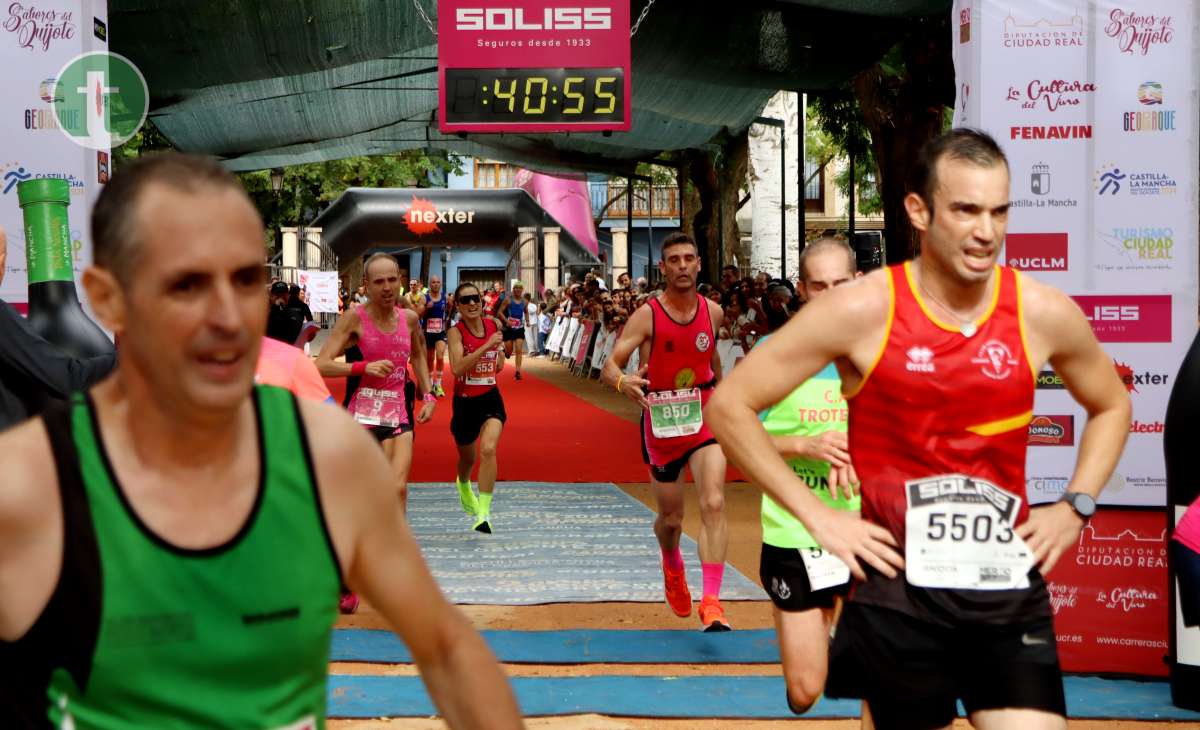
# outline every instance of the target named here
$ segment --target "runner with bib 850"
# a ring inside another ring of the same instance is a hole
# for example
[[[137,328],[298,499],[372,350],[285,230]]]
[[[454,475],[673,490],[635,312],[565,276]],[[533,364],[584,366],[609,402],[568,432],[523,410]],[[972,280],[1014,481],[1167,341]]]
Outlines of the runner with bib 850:
[[[799,518],[823,547],[845,561],[858,579],[831,645],[827,695],[862,698],[877,727],[932,728],[951,724],[960,698],[975,725],[990,728],[1064,728],[1065,702],[1047,589],[1042,576],[1075,543],[1121,453],[1130,424],[1130,399],[1082,313],[1068,295],[997,264],[1008,221],[1010,179],[1006,159],[995,141],[981,132],[959,129],[932,141],[920,152],[904,207],[920,239],[920,258],[870,274],[811,303],[735,370],[713,398],[705,417],[736,465]],[[862,518],[824,506],[781,460],[755,416],[832,361],[838,364],[849,407],[849,455],[861,481]],[[1030,511],[1025,494],[1024,466],[1036,375],[1047,361],[1088,414],[1074,474],[1061,501]]]
[[[721,374],[715,335],[724,320],[720,306],[696,293],[700,262],[696,244],[686,233],[673,233],[663,241],[659,268],[667,283],[666,291],[632,314],[602,371],[602,380],[642,406],[642,445],[658,507],[654,530],[662,552],[665,594],[668,605],[680,618],[691,615],[692,603],[679,544],[684,509],[682,479],[683,467],[689,466],[697,487],[702,523],[698,544],[704,581],[699,617],[704,631],[730,631],[719,597],[728,542],[723,486],[726,467],[725,457],[703,419],[702,410]],[[644,365],[633,376],[622,373],[635,349]]]

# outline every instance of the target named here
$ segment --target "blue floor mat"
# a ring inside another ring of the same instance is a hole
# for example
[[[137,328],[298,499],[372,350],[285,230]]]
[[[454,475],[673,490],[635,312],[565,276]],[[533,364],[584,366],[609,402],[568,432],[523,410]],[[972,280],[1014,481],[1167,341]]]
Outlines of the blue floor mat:
[[[774,630],[752,630],[715,634],[683,630],[595,630],[527,631],[486,630],[481,633],[500,661],[511,663],[556,664],[614,663],[643,664],[739,664],[776,663],[781,660]],[[334,631],[331,661],[392,663],[411,663],[411,653],[393,632],[382,630],[340,629]]]
[[[449,601],[461,604],[520,605],[592,602],[663,602],[661,555],[652,530],[654,512],[610,483],[576,483],[499,482],[491,513],[494,534],[486,535],[471,531],[471,519],[462,512],[454,484],[413,484],[408,494],[408,520],[430,568]],[[721,595],[725,600],[767,600],[764,590],[727,563]],[[696,594],[702,582],[696,543],[684,534],[680,545],[688,566],[688,579]]]
[[[511,680],[523,713],[527,716],[563,715],[593,713],[637,717],[768,719],[793,717],[786,707],[782,677],[744,676],[587,676],[583,677],[518,677]],[[1065,681],[1070,718],[1149,720],[1200,720],[1200,713],[1179,709],[1170,704],[1169,687],[1165,682],[1141,682],[1068,676]],[[330,675],[328,716],[339,718],[364,718],[430,716],[436,713],[418,677],[396,677]],[[859,716],[859,701],[821,699],[804,717],[825,718],[851,718]]]

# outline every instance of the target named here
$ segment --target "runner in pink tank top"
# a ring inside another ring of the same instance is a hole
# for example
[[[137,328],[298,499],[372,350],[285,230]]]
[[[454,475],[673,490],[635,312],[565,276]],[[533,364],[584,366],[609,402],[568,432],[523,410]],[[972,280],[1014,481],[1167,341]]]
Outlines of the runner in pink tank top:
[[[350,414],[379,440],[395,476],[402,509],[406,507],[408,477],[413,451],[413,425],[427,422],[432,416],[435,405],[425,353],[425,341],[416,311],[401,307],[399,267],[393,256],[375,253],[363,266],[369,303],[347,309],[339,318],[317,359],[318,370],[326,377],[360,376],[362,380],[349,405]],[[411,365],[415,373],[416,395],[424,404],[414,420],[411,403],[406,410],[405,391],[407,368]],[[335,361],[351,343],[356,338],[365,359],[354,364]],[[358,598],[352,594],[344,594],[341,604],[342,612],[351,613],[357,608]]]
[[[726,462],[724,455],[704,421],[702,408],[721,375],[715,335],[724,317],[720,306],[697,295],[700,260],[695,242],[687,234],[675,233],[664,239],[659,270],[668,283],[667,290],[631,315],[603,369],[602,380],[642,406],[642,454],[649,468],[658,508],[654,530],[663,557],[664,589],[667,604],[680,618],[691,615],[692,602],[679,545],[683,515],[683,466],[690,467],[701,505],[702,526],[698,542],[703,578],[703,591],[699,615],[703,631],[728,631],[731,627],[724,615],[719,596],[728,542],[723,489]],[[641,368],[634,374],[623,372],[635,350],[640,350]]]
[[[363,376],[358,389],[353,395],[348,409],[358,422],[369,428],[380,442],[413,430],[413,425],[407,414],[404,393],[411,350],[411,339],[407,328],[399,325],[403,318],[403,310],[399,307],[392,308],[397,326],[391,331],[382,331],[372,320],[364,305],[357,305],[360,326],[359,347],[367,363],[384,360],[392,362],[395,367],[386,375],[378,376],[367,373]]]

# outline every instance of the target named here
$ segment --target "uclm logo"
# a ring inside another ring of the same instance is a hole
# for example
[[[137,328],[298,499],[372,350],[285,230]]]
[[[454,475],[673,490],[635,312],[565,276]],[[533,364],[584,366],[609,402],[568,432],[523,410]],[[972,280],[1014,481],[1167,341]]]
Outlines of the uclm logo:
[[[1066,271],[1068,267],[1068,233],[1008,233],[1005,240],[1005,260],[1010,267],[1026,271]]]
[[[457,31],[520,31],[543,30],[612,30],[611,7],[566,7],[544,8],[540,14],[534,9],[506,7],[470,8],[458,8],[455,17]]]
[[[1167,295],[1075,295],[1074,299],[1089,321],[1098,340],[1102,342],[1112,342],[1163,343],[1171,341],[1171,297]]]

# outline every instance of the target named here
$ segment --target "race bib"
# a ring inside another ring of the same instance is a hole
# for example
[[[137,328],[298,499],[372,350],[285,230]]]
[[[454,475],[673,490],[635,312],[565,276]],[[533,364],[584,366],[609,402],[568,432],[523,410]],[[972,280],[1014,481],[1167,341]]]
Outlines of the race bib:
[[[374,426],[395,427],[401,424],[400,418],[404,411],[404,402],[402,393],[394,391],[361,388],[356,391],[353,415],[356,421],[363,425]]]
[[[907,580],[911,585],[929,588],[992,590],[1025,588],[1029,586],[1028,573],[1033,566],[1033,557],[1025,542],[1012,531],[1021,505],[1021,498],[987,481],[953,474],[908,481],[905,485],[907,503],[905,559]]]
[[[444,328],[443,318],[431,318],[426,319],[426,332],[434,334],[437,334],[442,332]]]
[[[652,434],[657,438],[672,438],[693,435],[699,432],[703,424],[700,392],[698,388],[658,392],[646,394],[650,412]]]
[[[838,557],[825,551],[819,547],[803,547],[799,549],[810,584],[810,590],[815,592],[827,588],[843,585],[850,581],[850,571],[847,565]]]
[[[493,350],[486,353],[476,364],[470,373],[467,374],[465,381],[466,385],[487,386],[496,385],[496,369],[497,353]]]
[[[512,317],[508,317],[508,328],[513,329],[522,328],[523,324],[520,318]]]

